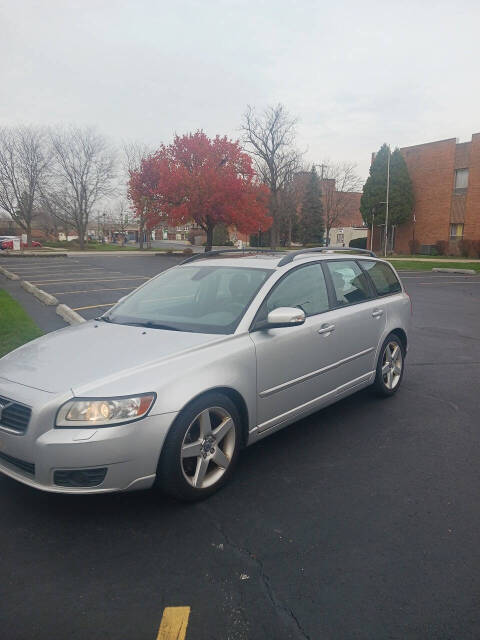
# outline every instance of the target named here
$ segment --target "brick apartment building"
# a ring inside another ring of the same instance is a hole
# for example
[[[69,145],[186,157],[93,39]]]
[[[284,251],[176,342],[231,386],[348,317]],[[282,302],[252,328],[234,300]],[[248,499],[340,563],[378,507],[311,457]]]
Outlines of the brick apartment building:
[[[469,142],[460,143],[454,138],[402,148],[400,150],[405,160],[413,186],[415,201],[413,219],[395,229],[394,248],[395,253],[412,253],[413,245],[423,253],[430,253],[439,240],[446,244],[446,253],[455,255],[460,252],[459,241],[463,239],[480,242],[480,133],[475,133]],[[381,232],[379,228],[374,235],[374,248],[379,249]]]

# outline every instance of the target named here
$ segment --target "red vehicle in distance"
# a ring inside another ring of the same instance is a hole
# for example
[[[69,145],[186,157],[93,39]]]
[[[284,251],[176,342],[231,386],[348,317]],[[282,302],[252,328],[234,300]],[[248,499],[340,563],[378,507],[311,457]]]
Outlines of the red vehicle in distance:
[[[3,251],[8,249],[13,250],[13,238],[10,239],[0,240],[0,247]],[[30,247],[42,247],[41,243],[32,240],[31,243]],[[27,248],[30,246],[23,242],[21,242],[21,249]]]

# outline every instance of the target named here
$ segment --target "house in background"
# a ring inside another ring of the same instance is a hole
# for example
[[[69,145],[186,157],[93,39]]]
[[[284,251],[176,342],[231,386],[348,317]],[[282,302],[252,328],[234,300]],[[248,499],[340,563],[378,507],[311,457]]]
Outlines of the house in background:
[[[361,192],[337,191],[335,179],[319,178],[321,188],[324,217],[324,223],[328,215],[331,221],[332,225],[328,232],[328,238],[325,236],[325,244],[348,247],[352,239],[367,237],[368,229],[364,224],[360,209]],[[297,202],[297,211],[301,216],[301,203],[303,199],[304,190],[310,175],[309,170],[296,173],[293,179]]]

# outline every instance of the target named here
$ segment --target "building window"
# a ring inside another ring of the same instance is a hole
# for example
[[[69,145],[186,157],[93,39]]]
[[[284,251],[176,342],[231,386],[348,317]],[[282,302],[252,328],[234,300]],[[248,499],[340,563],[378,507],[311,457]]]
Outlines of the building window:
[[[469,170],[465,168],[466,169],[459,169],[455,171],[455,190],[467,189],[468,185]]]
[[[337,244],[341,244],[344,243],[344,233],[337,233],[337,241],[336,239]]]
[[[454,224],[450,224],[450,238],[453,239],[458,239],[463,238],[463,233],[464,227],[463,223],[456,223]]]

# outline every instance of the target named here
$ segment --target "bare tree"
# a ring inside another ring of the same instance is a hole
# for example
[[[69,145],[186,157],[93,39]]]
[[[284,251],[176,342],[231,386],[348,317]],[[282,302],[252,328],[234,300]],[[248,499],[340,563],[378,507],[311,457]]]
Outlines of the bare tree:
[[[279,240],[281,211],[280,202],[280,193],[286,186],[291,179],[295,171],[299,168],[302,154],[295,148],[296,126],[296,119],[291,117],[281,103],[267,108],[259,117],[254,108],[249,106],[244,115],[241,129],[245,148],[254,158],[256,169],[261,180],[270,188],[271,196],[270,208],[273,221],[271,232],[271,242],[272,248],[276,246]]]
[[[138,172],[141,167],[142,161],[150,155],[153,151],[148,146],[138,141],[123,144],[123,154],[124,160],[123,164],[124,170],[128,177],[127,180],[128,180],[132,172]],[[144,239],[146,220],[146,211],[139,211],[135,209],[135,213],[139,224],[139,228],[138,232],[139,238],[139,247],[141,251],[144,247]]]
[[[112,182],[115,175],[115,157],[105,138],[91,128],[82,129],[75,127],[50,134],[53,156],[53,165],[48,186],[43,193],[43,203],[51,214],[64,223],[74,228],[78,235],[80,247],[83,250],[90,216],[95,205],[103,198],[113,194]]]
[[[39,128],[20,126],[0,129],[0,208],[9,214],[27,235],[27,244],[31,245],[32,227],[32,222],[36,214],[36,208],[39,200],[41,187],[46,175],[49,159],[49,152],[47,148],[45,133]]]
[[[327,161],[317,166],[321,167],[320,177],[322,182],[322,197],[324,210],[325,228],[326,237],[328,242],[330,230],[335,227],[340,226],[345,218],[351,211],[351,194],[362,190],[362,181],[356,172],[357,168],[354,163],[344,162],[331,163]]]

